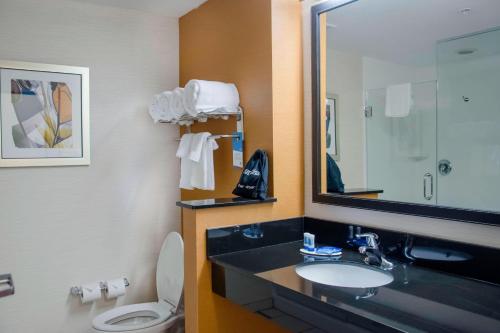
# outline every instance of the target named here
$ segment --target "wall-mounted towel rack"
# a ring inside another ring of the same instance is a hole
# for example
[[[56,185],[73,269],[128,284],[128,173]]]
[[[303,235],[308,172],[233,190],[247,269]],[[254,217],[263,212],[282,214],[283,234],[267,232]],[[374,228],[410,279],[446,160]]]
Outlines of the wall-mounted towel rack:
[[[234,139],[239,140],[240,136],[237,134],[222,134],[218,135],[211,135],[210,138],[212,138],[216,140],[218,139],[225,138],[236,138]],[[182,139],[178,138],[177,137],[176,141],[180,141]]]
[[[212,139],[231,138],[233,141],[232,145],[233,147],[233,166],[243,168],[243,143],[245,139],[244,135],[243,110],[240,106],[237,112],[226,112],[223,110],[206,113],[200,113],[195,117],[189,115],[185,115],[174,121],[160,121],[160,123],[174,123],[186,126],[186,132],[191,134],[191,124],[195,121],[204,121],[207,119],[217,119],[235,116],[236,118],[236,128],[234,134],[225,134],[211,135]],[[191,122],[187,124],[182,124],[182,122]],[[176,140],[180,142],[180,139]]]
[[[196,117],[189,115],[184,115],[175,120],[169,121],[160,120],[159,123],[177,123],[189,121],[202,121],[206,119],[218,119],[226,117],[236,116],[238,121],[243,118],[243,111],[240,107],[237,112],[228,112],[224,110],[209,112],[211,113],[206,113],[200,112]]]

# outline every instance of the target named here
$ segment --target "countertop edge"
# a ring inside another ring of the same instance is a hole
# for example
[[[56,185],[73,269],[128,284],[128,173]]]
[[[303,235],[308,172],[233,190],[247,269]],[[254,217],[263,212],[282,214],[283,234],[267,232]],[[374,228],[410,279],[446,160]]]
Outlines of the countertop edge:
[[[204,200],[179,201],[176,202],[176,206],[183,208],[192,209],[204,209],[225,207],[240,206],[247,205],[262,204],[278,202],[276,197],[270,197],[263,200],[248,199],[240,198],[215,199],[205,199],[208,200],[221,200],[220,202],[214,201],[216,202],[205,203],[201,202]],[[231,200],[232,199],[239,199],[237,200]]]

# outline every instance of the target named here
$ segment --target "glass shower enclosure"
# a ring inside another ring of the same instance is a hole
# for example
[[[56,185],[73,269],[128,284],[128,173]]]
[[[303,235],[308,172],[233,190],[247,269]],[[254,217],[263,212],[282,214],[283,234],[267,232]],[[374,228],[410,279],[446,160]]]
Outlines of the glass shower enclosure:
[[[379,199],[455,207],[478,210],[497,211],[500,200],[500,28],[480,33],[437,42],[437,80],[411,83],[413,105],[408,115],[401,117],[386,117],[386,88],[365,90],[365,104],[372,110],[365,119],[366,151],[367,166],[366,171],[367,186],[371,188],[382,188],[384,192]]]

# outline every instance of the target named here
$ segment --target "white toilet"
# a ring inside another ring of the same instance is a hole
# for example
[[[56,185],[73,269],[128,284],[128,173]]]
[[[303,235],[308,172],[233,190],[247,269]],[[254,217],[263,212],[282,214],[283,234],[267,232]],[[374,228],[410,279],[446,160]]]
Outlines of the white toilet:
[[[176,232],[171,232],[167,237],[162,246],[158,260],[157,267],[156,279],[158,298],[158,302],[135,304],[118,307],[110,310],[94,318],[92,323],[94,332],[121,332],[144,333],[157,333],[164,332],[174,324],[177,320],[184,316],[178,308],[181,299],[184,279],[184,268],[183,261],[184,247],[182,237]]]

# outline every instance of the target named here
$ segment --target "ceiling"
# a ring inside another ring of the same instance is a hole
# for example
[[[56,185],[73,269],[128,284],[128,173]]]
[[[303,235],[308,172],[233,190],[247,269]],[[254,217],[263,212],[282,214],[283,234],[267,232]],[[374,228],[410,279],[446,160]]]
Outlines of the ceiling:
[[[139,10],[176,18],[180,17],[204,3],[208,0],[72,0],[74,1],[97,4],[98,5],[123,8]]]
[[[428,66],[435,63],[437,42],[443,40],[489,29],[500,26],[500,0],[360,0],[349,5],[331,11],[327,13],[328,33],[328,46],[334,49],[405,65],[422,66]],[[457,48],[474,48],[477,46],[468,46],[465,38],[462,45],[454,43]],[[466,8],[470,8],[470,12],[463,14],[459,12]],[[496,44],[500,45],[500,39]]]

